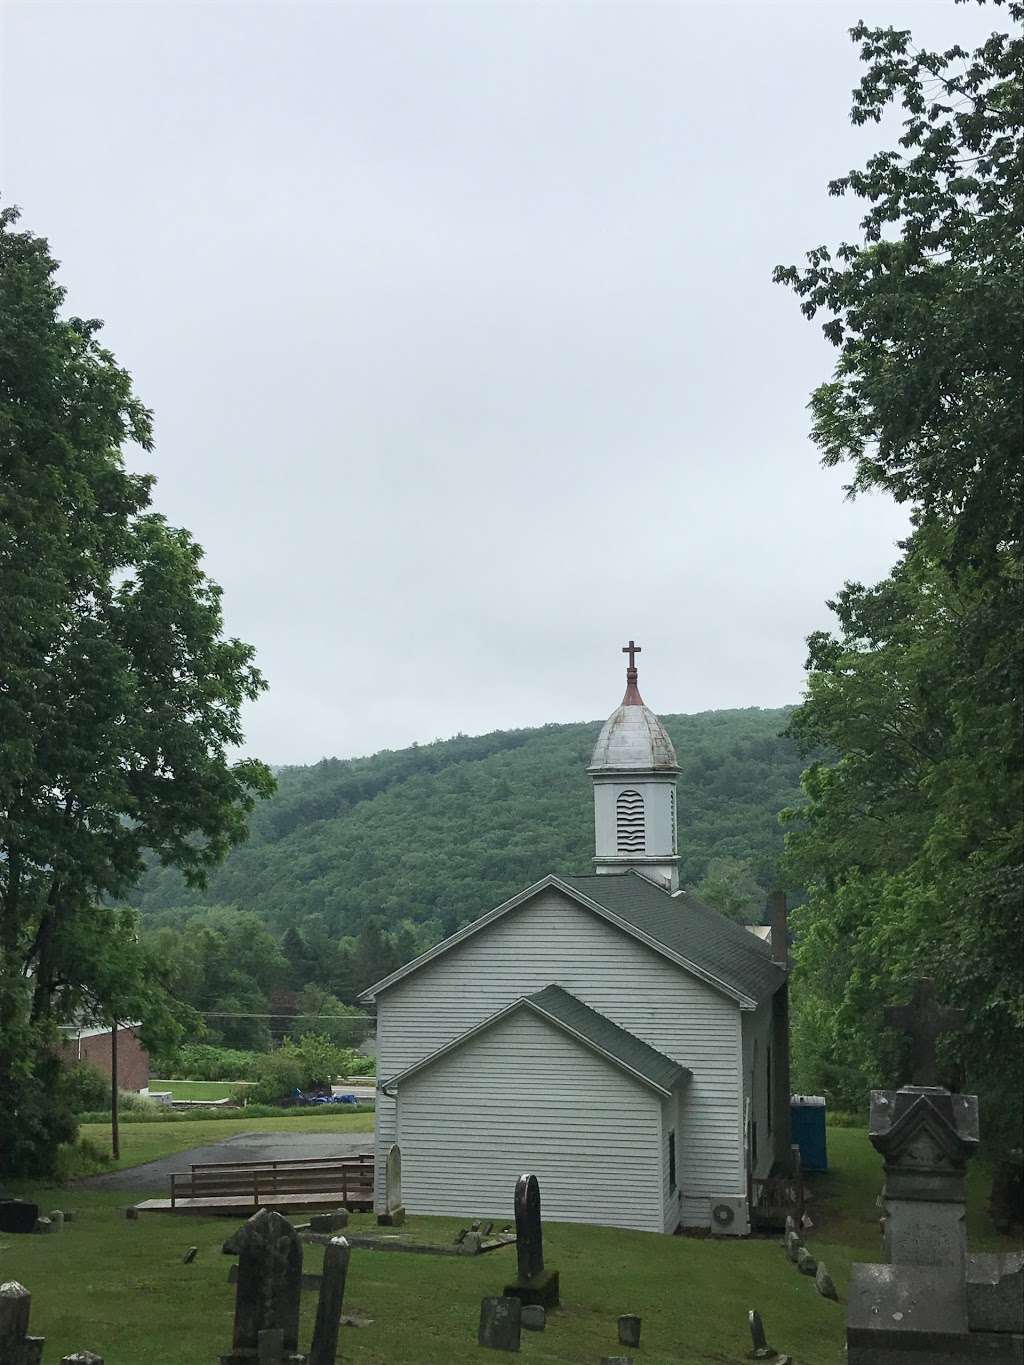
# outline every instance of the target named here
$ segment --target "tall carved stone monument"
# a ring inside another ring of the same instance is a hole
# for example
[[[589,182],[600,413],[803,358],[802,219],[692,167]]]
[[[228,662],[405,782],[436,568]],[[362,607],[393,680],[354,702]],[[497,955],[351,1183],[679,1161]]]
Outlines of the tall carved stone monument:
[[[848,1365],[893,1365],[982,1360],[991,1365],[1024,1365],[1024,1256],[970,1255],[967,1250],[965,1214],[967,1164],[979,1144],[977,1097],[951,1093],[939,1087],[916,1085],[893,1091],[872,1091],[869,1138],[884,1160],[884,1247],[888,1264],[854,1264],[847,1311]]]
[[[544,1264],[540,1193],[537,1178],[531,1174],[523,1174],[517,1182],[514,1197],[517,1255],[517,1276],[515,1282],[505,1287],[504,1296],[518,1298],[523,1305],[538,1304],[546,1308],[555,1307],[559,1304],[559,1275],[557,1270],[546,1269]]]

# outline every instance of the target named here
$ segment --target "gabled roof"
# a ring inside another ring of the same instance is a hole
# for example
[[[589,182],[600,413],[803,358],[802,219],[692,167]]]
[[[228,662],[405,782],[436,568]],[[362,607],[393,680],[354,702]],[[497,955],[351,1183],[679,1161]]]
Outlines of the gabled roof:
[[[709,974],[757,1003],[773,994],[785,978],[785,970],[772,959],[770,946],[751,933],[743,925],[718,913],[687,891],[671,895],[641,874],[631,871],[623,875],[594,875],[562,878],[566,884],[592,898],[681,957],[689,959]]]
[[[663,1096],[669,1096],[677,1085],[691,1076],[690,1071],[588,1006],[555,983],[529,996],[521,997],[453,1040],[383,1083],[384,1089],[401,1083],[429,1067],[470,1040],[520,1009],[528,1009]]]
[[[671,894],[632,869],[624,873],[573,877],[547,876],[360,993],[359,1000],[369,1001],[546,889],[556,889],[736,1001],[742,1009],[752,1009],[775,993],[786,977],[785,968],[772,960],[770,947],[739,924],[719,914],[688,893]]]

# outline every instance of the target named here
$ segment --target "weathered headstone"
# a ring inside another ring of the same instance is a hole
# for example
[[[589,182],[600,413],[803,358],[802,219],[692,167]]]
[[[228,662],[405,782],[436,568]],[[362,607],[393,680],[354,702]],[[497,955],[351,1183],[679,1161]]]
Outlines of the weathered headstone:
[[[479,1254],[482,1243],[482,1238],[480,1232],[467,1231],[465,1235],[457,1245],[458,1253],[466,1256]]]
[[[977,1149],[979,1140],[977,1099],[933,1087],[907,1086],[898,1091],[872,1091],[868,1138],[884,1158],[885,1182],[884,1190],[886,1259],[892,1263],[953,1265],[963,1274],[966,1256],[965,1200],[967,1162]]]
[[[797,1260],[797,1266],[800,1273],[810,1276],[816,1275],[817,1269],[817,1262],[805,1246],[801,1246],[798,1253]]]
[[[61,1365],[104,1365],[104,1359],[100,1356],[90,1351],[76,1352],[62,1358]]]
[[[546,1310],[541,1305],[535,1304],[522,1306],[521,1315],[521,1325],[524,1330],[535,1331],[544,1331],[546,1324]]]
[[[401,1153],[399,1145],[395,1143],[390,1146],[386,1154],[385,1169],[385,1189],[384,1193],[385,1209],[378,1217],[378,1224],[384,1226],[398,1226],[405,1222],[405,1212],[402,1193]]]
[[[221,1357],[221,1365],[250,1365],[258,1352],[260,1333],[281,1328],[284,1356],[297,1351],[302,1269],[302,1248],[296,1231],[282,1215],[268,1209],[260,1209],[231,1240],[238,1247],[239,1261],[232,1352]]]
[[[34,1232],[41,1234],[51,1234],[55,1229],[50,1218],[46,1216],[40,1216],[36,1221]]]
[[[819,1261],[815,1275],[815,1284],[818,1291],[823,1297],[833,1300],[838,1300],[838,1293],[833,1279],[824,1262]]]
[[[630,1315],[620,1315],[617,1322],[619,1343],[627,1346],[638,1347],[640,1343],[641,1321],[640,1316]]]
[[[26,1336],[23,1351],[23,1357],[24,1365],[42,1365],[45,1342],[45,1338],[37,1336]]]
[[[340,1236],[332,1239],[324,1249],[323,1269],[308,1365],[335,1365],[342,1306],[351,1251],[347,1240]]]
[[[39,1207],[34,1202],[11,1198],[0,1201],[0,1233],[32,1233],[39,1215]]]
[[[62,1231],[65,1223],[65,1215],[61,1210],[55,1209],[50,1212],[48,1216],[50,1221],[52,1231],[57,1232]]]
[[[803,1244],[800,1237],[796,1231],[786,1231],[784,1238],[784,1247],[787,1255],[790,1261],[797,1263],[799,1252]]]
[[[965,1010],[940,1005],[932,978],[916,981],[912,998],[908,1004],[888,1007],[885,1011],[886,1023],[909,1036],[911,1042],[909,1083],[916,1086],[936,1087],[940,1084],[937,1042],[944,1034],[963,1030],[966,1018]]]
[[[536,1303],[546,1308],[557,1307],[559,1302],[559,1275],[557,1270],[546,1269],[544,1263],[540,1192],[536,1176],[526,1173],[517,1180],[514,1199],[517,1257],[517,1277],[514,1283],[505,1286],[504,1294],[516,1297],[524,1304]]]
[[[964,1223],[966,1165],[978,1145],[977,1098],[926,1086],[909,1086],[897,1091],[872,1091],[870,1138],[885,1162],[885,1240],[889,1265],[855,1264],[852,1269],[846,1324],[848,1365],[896,1365],[927,1360],[931,1365],[984,1359],[987,1365],[1019,1365],[1024,1355],[1024,1309],[1018,1309],[1024,1289],[1024,1257],[967,1256]]]
[[[18,1282],[12,1280],[0,1284],[0,1362],[20,1362],[24,1352],[24,1343],[28,1332],[31,1304],[31,1293]]]
[[[346,1228],[349,1223],[349,1212],[343,1208],[327,1213],[310,1215],[309,1230],[316,1232],[333,1234]]]
[[[189,1264],[193,1263],[198,1252],[198,1246],[192,1246],[187,1249],[182,1258],[183,1264]]]
[[[516,1298],[506,1297],[486,1297],[482,1300],[478,1333],[478,1344],[493,1349],[517,1352],[520,1348],[522,1303]]]
[[[778,1354],[768,1344],[762,1317],[759,1311],[751,1309],[748,1313],[748,1323],[752,1343],[751,1358],[755,1360],[763,1360],[774,1359]]]

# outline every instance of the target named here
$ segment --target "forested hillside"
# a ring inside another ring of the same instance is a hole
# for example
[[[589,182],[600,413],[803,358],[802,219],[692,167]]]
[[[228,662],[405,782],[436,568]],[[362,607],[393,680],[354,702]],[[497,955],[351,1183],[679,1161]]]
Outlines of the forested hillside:
[[[327,759],[313,766],[282,769],[277,793],[251,816],[251,837],[212,874],[206,894],[194,893],[173,870],[151,869],[132,898],[152,928],[176,925],[201,906],[232,906],[255,913],[278,936],[291,926],[306,935],[356,936],[372,917],[385,929],[412,928],[417,942],[437,940],[549,871],[588,871],[593,853],[591,786],[585,770],[601,723],[593,722],[463,737],[352,760]],[[781,845],[778,810],[799,800],[798,780],[802,764],[793,742],[780,736],[788,710],[747,709],[662,717],[678,751],[681,875],[684,885],[700,882],[712,858],[747,859],[756,882],[770,884]]]

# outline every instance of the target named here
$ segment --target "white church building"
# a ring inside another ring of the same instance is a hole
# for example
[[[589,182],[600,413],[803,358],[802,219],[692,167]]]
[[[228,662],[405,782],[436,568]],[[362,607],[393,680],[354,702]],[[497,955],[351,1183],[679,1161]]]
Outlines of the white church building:
[[[594,792],[596,851],[592,873],[545,876],[368,989],[360,998],[377,1006],[378,1088],[376,1106],[377,1188],[383,1198],[383,1156],[394,1141],[401,1145],[403,1202],[410,1213],[508,1219],[516,1179],[526,1170],[539,1177],[545,1218],[672,1233],[681,1225],[738,1234],[748,1231],[752,1183],[790,1152],[786,951],[722,916],[679,887],[676,823],[677,758],[669,735],[639,694],[632,641],[625,697],[600,732],[589,770]]]

